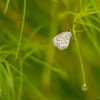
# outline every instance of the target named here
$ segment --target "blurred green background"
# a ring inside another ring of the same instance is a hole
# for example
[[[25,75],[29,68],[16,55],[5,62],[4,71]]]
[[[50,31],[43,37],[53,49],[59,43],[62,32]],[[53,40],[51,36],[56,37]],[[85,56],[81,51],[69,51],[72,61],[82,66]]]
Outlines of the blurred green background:
[[[100,0],[4,0],[0,0],[0,100],[100,100]],[[62,51],[58,50],[57,48],[53,46],[52,42],[52,38],[56,35],[62,32],[73,28],[73,23],[76,18],[76,23],[75,32],[77,39],[83,63],[87,87],[87,91],[82,91],[83,80],[82,71],[79,58],[74,36],[71,40],[68,48]],[[18,44],[20,45],[17,60],[15,60],[17,49],[18,51]],[[24,10],[26,6],[26,11]],[[20,37],[22,33],[22,38]],[[20,39],[22,41],[19,43]],[[26,5],[25,2],[26,1]]]

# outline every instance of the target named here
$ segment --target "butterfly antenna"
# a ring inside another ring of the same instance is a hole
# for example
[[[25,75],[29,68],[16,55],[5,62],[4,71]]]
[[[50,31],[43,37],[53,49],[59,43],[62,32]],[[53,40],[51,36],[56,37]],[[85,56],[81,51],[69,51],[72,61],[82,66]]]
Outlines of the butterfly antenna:
[[[73,29],[69,29],[68,32],[71,32],[72,30]]]

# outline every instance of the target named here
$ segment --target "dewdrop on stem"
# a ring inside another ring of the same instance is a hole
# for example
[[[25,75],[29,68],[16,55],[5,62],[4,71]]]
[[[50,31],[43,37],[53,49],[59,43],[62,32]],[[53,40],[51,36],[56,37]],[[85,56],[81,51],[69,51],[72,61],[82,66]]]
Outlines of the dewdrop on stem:
[[[85,84],[82,85],[82,90],[85,91],[87,91],[87,85]]]

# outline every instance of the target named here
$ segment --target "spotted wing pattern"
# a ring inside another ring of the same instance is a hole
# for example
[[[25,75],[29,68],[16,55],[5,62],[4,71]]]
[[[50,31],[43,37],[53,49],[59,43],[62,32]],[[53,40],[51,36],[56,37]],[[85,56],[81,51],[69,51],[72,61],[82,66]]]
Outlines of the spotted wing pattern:
[[[55,46],[59,48],[57,49],[63,50],[67,48],[69,44],[71,35],[71,31],[65,31],[67,32],[63,32],[59,34],[52,39],[52,41],[54,45]]]

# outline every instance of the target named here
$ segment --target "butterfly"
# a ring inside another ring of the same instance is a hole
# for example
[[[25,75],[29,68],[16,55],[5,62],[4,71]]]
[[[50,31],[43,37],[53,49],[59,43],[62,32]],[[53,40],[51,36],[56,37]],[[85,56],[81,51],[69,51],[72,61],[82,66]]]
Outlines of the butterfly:
[[[71,31],[70,29],[69,31],[63,32],[59,34],[52,39],[53,45],[57,47],[58,49],[63,50],[67,48],[69,44],[71,36],[72,36]]]

